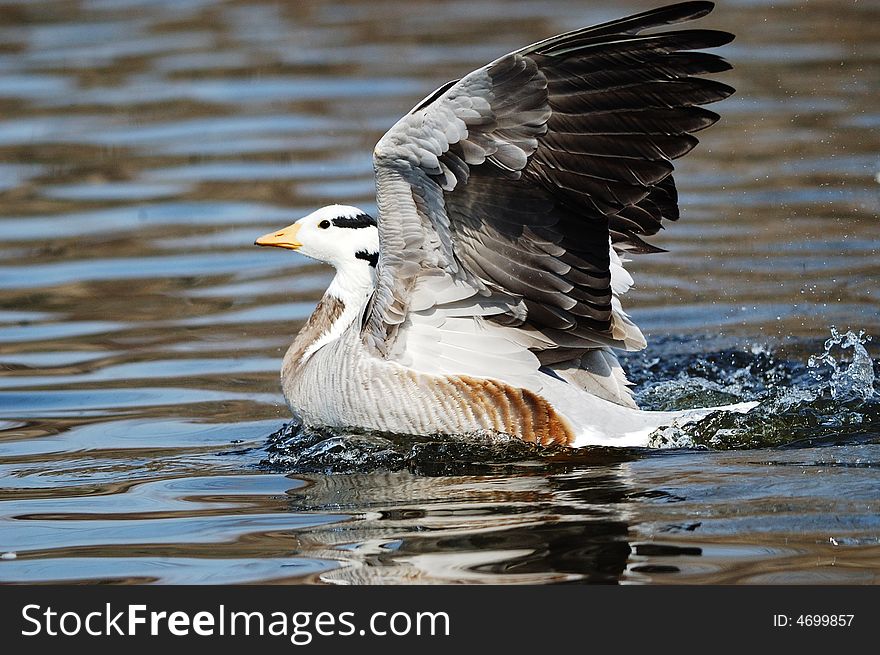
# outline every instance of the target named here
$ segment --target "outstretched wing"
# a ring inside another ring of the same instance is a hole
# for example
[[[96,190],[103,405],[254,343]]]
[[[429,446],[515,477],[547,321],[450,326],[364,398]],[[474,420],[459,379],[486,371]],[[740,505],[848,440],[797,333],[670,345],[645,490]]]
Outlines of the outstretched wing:
[[[550,38],[501,58],[430,95],[387,132],[374,151],[380,238],[377,288],[364,319],[363,339],[377,354],[425,370],[525,379],[542,369],[574,382],[573,370],[611,369],[611,386],[626,384],[608,347],[636,349],[644,346],[643,336],[622,310],[618,298],[632,283],[617,254],[658,250],[641,239],[660,230],[662,219],[678,219],[672,160],[687,153],[698,141],[690,134],[714,123],[719,116],[699,106],[730,96],[733,88],[695,76],[729,69],[721,57],[696,50],[723,45],[734,38],[728,33],[706,30],[681,30],[642,35],[643,30],[704,16],[714,7],[710,2],[686,2]]]

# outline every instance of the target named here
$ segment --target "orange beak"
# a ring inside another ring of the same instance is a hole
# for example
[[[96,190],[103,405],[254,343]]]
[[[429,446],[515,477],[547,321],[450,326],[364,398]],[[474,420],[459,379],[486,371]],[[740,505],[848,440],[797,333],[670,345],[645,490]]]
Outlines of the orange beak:
[[[280,230],[266,234],[255,240],[255,245],[262,246],[271,246],[296,250],[303,245],[295,238],[301,226],[295,223]]]

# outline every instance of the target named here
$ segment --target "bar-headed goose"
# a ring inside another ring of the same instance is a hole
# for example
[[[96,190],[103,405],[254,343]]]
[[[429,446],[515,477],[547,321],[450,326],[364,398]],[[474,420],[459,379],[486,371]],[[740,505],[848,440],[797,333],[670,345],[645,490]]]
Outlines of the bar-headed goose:
[[[425,434],[456,434],[495,430],[539,443],[641,445],[658,426],[700,418],[710,410],[648,412],[637,409],[614,349],[636,350],[645,347],[643,335],[621,308],[620,299],[633,282],[622,263],[624,254],[658,251],[642,239],[679,217],[672,161],[698,144],[692,133],[712,125],[719,116],[699,106],[730,96],[733,88],[694,75],[721,72],[731,67],[724,59],[698,50],[728,44],[731,34],[709,30],[642,31],[704,16],[714,8],[711,2],[684,2],[556,36],[504,56],[427,96],[383,136],[374,151],[378,217],[349,206],[328,206],[256,241],[258,245],[288,248],[336,267],[335,279],[284,357],[281,376],[285,400],[307,425]]]

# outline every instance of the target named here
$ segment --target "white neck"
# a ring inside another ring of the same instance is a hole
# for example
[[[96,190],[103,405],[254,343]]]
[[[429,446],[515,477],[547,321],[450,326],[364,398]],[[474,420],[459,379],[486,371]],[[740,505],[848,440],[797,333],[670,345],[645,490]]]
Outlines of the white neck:
[[[339,338],[351,325],[354,321],[360,319],[366,304],[375,287],[376,281],[375,269],[362,259],[340,266],[325,294],[341,301],[344,307],[343,312],[314,342],[305,352],[302,358],[303,362],[325,345]]]

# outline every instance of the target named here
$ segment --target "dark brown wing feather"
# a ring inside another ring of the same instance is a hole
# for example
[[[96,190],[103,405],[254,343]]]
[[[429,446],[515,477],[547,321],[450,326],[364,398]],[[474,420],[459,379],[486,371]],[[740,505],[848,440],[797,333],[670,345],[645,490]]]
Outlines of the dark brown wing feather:
[[[643,30],[701,17],[713,9],[711,2],[685,2],[547,39],[502,58],[433,94],[385,136],[377,148],[376,165],[381,188],[379,227],[384,249],[379,264],[378,306],[406,307],[404,295],[425,266],[437,266],[455,277],[520,297],[526,309],[493,318],[506,325],[524,324],[547,335],[561,348],[637,347],[642,337],[613,306],[609,238],[618,252],[651,252],[659,250],[642,240],[661,229],[663,220],[677,220],[678,210],[672,160],[689,152],[698,142],[692,134],[713,124],[719,116],[699,106],[720,100],[734,92],[728,85],[695,76],[729,70],[726,60],[699,50],[727,44],[733,36],[714,30],[681,30],[644,35]],[[407,202],[395,180],[406,180],[421,228],[437,234],[419,242],[413,224],[390,224],[390,216],[406,211]],[[374,324],[400,322],[400,309],[372,321],[377,340],[389,336]]]
[[[506,59],[489,68],[496,111],[511,107],[524,111],[548,104],[552,112],[525,167],[514,174],[490,162],[470,167],[466,184],[444,193],[458,256],[466,268],[525,299],[529,323],[557,337],[560,330],[590,342],[621,344],[613,329],[608,237],[620,251],[653,252],[660,250],[641,239],[659,232],[663,220],[679,219],[672,160],[689,152],[698,142],[691,133],[712,125],[718,116],[698,106],[728,97],[734,89],[715,81],[691,76],[728,70],[729,64],[716,55],[687,51],[726,44],[732,37],[722,32],[695,29],[638,37],[639,30],[675,16],[678,21],[703,13],[706,3],[688,3],[680,9],[622,21],[622,31],[615,30],[614,23],[557,38],[521,53],[536,66],[515,71]],[[454,143],[442,160],[450,165],[466,158],[463,146]],[[537,89],[536,79],[546,80],[546,89]]]

